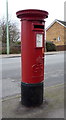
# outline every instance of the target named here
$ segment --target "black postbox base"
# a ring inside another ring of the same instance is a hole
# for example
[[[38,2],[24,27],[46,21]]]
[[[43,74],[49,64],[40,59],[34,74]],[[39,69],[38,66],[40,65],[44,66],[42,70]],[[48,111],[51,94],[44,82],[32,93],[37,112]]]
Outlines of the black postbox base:
[[[34,84],[26,84],[21,82],[21,101],[22,105],[24,105],[28,107],[41,105],[43,102],[43,81],[42,83]]]

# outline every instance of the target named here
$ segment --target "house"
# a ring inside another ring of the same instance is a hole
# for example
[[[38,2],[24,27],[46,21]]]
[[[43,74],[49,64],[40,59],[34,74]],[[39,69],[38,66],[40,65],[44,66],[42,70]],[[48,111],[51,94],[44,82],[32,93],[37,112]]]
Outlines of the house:
[[[62,21],[55,19],[46,29],[46,41],[50,41],[54,43],[56,46],[56,48],[59,52],[59,50],[63,51],[61,50],[66,50],[66,21]]]

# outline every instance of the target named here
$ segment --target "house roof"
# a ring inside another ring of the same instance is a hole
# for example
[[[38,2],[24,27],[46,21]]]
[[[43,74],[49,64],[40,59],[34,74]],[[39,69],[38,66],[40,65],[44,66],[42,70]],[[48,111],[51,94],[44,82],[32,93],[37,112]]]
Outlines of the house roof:
[[[59,22],[66,27],[66,21],[64,21],[56,20]]]
[[[56,19],[45,29],[47,30],[56,22],[60,24],[65,27],[66,27],[66,21],[63,21]]]

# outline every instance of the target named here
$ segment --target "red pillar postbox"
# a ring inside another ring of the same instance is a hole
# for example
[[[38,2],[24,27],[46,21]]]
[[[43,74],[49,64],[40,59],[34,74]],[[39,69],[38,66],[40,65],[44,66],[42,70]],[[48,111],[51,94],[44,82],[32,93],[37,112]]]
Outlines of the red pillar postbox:
[[[22,69],[22,73],[21,90],[21,101],[23,105],[28,106],[33,106],[40,105],[43,101],[43,88],[44,72],[44,56],[43,52],[44,46],[44,37],[45,33],[44,31],[45,23],[44,19],[48,17],[48,12],[40,10],[30,9],[26,10],[19,11],[16,13],[17,17],[21,19],[21,59]]]

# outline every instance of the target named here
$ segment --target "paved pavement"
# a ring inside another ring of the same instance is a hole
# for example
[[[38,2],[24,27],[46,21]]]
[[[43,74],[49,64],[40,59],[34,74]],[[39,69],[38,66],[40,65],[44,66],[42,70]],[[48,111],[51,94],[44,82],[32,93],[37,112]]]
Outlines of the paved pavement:
[[[16,96],[8,97],[7,98],[2,100],[2,114],[3,118],[64,118],[64,86],[62,83],[61,85],[53,86],[54,87],[49,87],[44,90],[44,99],[43,104],[37,107],[26,107],[21,104],[20,94]]]

